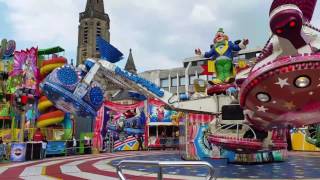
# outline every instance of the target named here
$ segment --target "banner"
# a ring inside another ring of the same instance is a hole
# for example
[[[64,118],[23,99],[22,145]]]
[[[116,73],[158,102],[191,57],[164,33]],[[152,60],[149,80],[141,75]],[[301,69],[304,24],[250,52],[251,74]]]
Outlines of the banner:
[[[111,102],[112,101],[106,101],[104,104],[106,107],[117,112],[119,112],[123,113],[129,110],[132,110],[140,107],[144,107],[144,103],[143,101],[133,104],[129,105],[125,105]]]
[[[102,144],[103,138],[102,140],[101,132],[103,127],[104,111],[104,107],[103,105],[97,113],[97,115],[95,121],[95,127],[93,137],[93,148],[99,151],[102,149]]]
[[[65,153],[66,149],[66,142],[64,141],[49,141],[47,145],[46,154],[49,155],[60,155]]]
[[[13,162],[20,162],[25,161],[26,149],[26,144],[22,143],[13,143],[11,146],[10,160]]]
[[[187,152],[183,153],[185,158],[185,159],[192,160],[200,160],[204,158],[211,158],[213,157],[213,153],[212,148],[210,144],[207,140],[206,133],[208,131],[210,123],[215,120],[215,116],[214,115],[206,114],[202,114],[188,113],[186,116],[186,122],[182,124],[186,127],[180,126],[181,129],[186,129],[186,133],[184,138],[186,138],[186,143],[184,143],[186,147],[187,148],[182,148]],[[182,133],[184,132],[179,132]]]
[[[149,99],[148,104],[148,110],[149,118],[149,122],[172,122],[172,120],[176,117],[178,113],[176,111],[165,109],[165,104],[160,101],[158,101],[154,99]]]

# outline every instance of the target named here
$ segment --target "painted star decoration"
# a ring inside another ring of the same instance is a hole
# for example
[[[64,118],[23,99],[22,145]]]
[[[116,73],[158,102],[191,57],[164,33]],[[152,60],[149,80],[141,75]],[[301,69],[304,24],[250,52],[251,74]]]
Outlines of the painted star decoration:
[[[287,86],[291,86],[290,85],[287,81],[288,81],[288,78],[283,79],[279,78],[278,77],[278,82],[274,83],[280,86],[282,88],[287,85]]]
[[[294,101],[289,101],[291,102],[286,102],[284,103],[284,107],[285,107],[289,110],[291,110],[295,108],[296,107],[293,102]]]
[[[257,106],[257,111],[260,112],[265,112],[269,109],[264,107],[265,106]]]

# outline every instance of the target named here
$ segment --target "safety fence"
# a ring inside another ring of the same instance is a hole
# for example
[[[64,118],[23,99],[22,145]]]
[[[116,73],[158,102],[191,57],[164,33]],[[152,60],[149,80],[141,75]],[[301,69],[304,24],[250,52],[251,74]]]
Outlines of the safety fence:
[[[187,167],[204,166],[208,168],[208,174],[206,178],[206,180],[211,180],[215,179],[214,175],[215,171],[213,167],[210,163],[203,161],[148,161],[130,160],[124,160],[120,162],[119,163],[116,168],[117,169],[117,173],[120,179],[122,180],[126,180],[126,179],[123,173],[123,167],[136,166],[153,166],[158,167],[157,180],[162,180],[163,178],[163,168],[168,167]]]
[[[37,141],[19,142],[5,142],[2,144],[0,144],[0,162],[11,160],[14,161],[12,156],[16,157],[14,148],[15,149],[18,144],[19,146],[20,152],[23,152],[23,158],[18,161],[26,161],[42,159],[47,157],[66,156],[77,155],[88,154],[92,154],[94,151],[92,146],[91,141],[85,140],[77,140],[75,145],[72,139],[68,141],[49,141],[46,147],[45,152],[46,153],[42,152],[42,141],[35,142]]]

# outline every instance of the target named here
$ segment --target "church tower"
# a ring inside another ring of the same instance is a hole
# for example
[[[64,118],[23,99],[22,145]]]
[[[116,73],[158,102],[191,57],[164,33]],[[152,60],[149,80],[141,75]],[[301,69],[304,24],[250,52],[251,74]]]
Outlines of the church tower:
[[[81,64],[87,58],[100,58],[99,48],[96,43],[96,36],[100,36],[104,39],[110,42],[110,31],[109,33],[110,25],[110,20],[108,14],[105,13],[104,8],[104,4],[103,0],[87,0],[85,11],[80,14],[79,20],[80,24],[78,28],[78,36],[77,59],[77,65]]]
[[[134,61],[132,54],[132,49],[130,49],[129,55],[124,69],[129,72],[134,73],[132,74],[137,74],[137,71]]]

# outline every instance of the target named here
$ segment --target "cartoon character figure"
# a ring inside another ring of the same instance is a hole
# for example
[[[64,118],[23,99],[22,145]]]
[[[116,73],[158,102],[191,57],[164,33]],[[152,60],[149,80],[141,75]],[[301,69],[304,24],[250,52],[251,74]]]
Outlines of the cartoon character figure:
[[[214,79],[210,82],[209,83],[213,84],[230,83],[234,81],[233,72],[233,52],[235,51],[239,51],[246,48],[246,46],[249,42],[248,39],[245,39],[238,44],[234,43],[231,40],[230,42],[228,36],[224,34],[224,32],[222,28],[220,28],[216,34],[214,39],[214,43],[210,51],[205,53],[202,57],[215,59],[215,65],[217,78]],[[195,52],[197,55],[201,55],[201,50],[196,48]]]
[[[159,122],[163,121],[165,112],[164,107],[165,106],[159,106],[161,107],[157,108],[157,112],[158,120]]]

